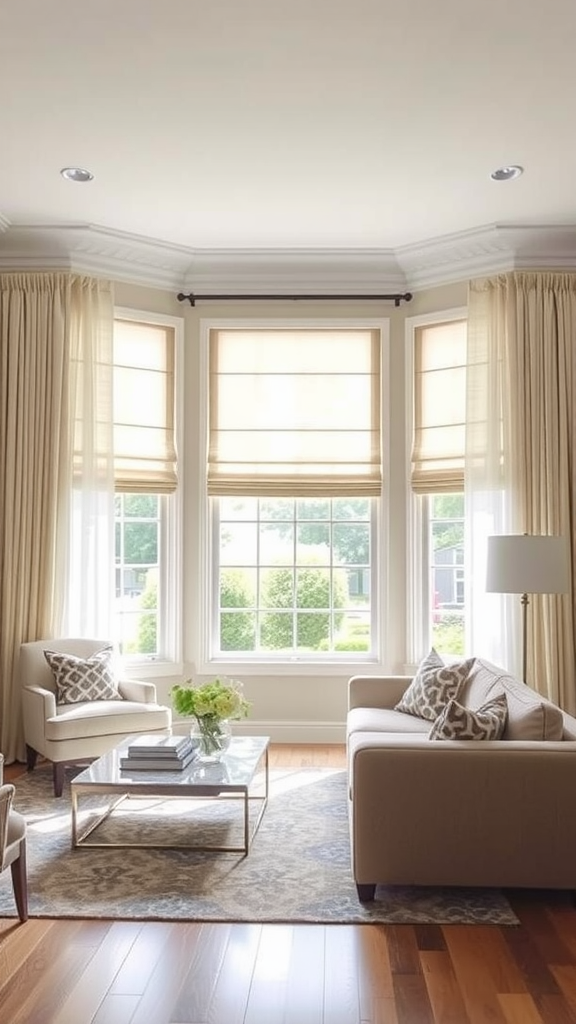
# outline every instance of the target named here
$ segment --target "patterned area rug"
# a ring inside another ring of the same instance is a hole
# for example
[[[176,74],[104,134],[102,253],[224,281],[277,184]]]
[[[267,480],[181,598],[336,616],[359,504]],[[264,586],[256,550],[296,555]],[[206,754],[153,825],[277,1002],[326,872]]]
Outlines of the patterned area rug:
[[[326,769],[276,769],[271,772],[271,797],[247,858],[240,854],[147,848],[71,848],[69,785],[60,800],[52,796],[51,773],[44,768],[16,780],[16,808],[26,816],[28,825],[28,868],[30,913],[31,917],[314,923],[460,923],[514,925],[519,923],[503,894],[495,890],[378,887],[373,905],[360,905],[350,871],[345,771]],[[98,840],[128,839],[132,828],[149,842],[179,836],[206,844],[235,845],[242,837],[242,811],[240,801],[138,801],[123,803],[97,832]],[[9,871],[0,875],[0,916],[15,916]]]

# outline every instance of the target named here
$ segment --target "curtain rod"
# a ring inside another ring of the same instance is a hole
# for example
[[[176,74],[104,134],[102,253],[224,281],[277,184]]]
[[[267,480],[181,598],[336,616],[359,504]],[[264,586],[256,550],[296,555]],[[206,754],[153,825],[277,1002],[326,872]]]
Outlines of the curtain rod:
[[[192,293],[186,294],[180,292],[177,296],[178,301],[188,300],[193,308],[197,301],[220,301],[235,300],[269,301],[282,300],[288,301],[299,300],[324,301],[340,300],[353,301],[394,301],[395,307],[399,306],[401,301],[410,302],[413,296],[411,292],[401,293],[373,295],[357,294],[351,295],[333,294],[329,295],[323,294],[308,294],[296,295],[274,294],[244,294],[200,295]]]

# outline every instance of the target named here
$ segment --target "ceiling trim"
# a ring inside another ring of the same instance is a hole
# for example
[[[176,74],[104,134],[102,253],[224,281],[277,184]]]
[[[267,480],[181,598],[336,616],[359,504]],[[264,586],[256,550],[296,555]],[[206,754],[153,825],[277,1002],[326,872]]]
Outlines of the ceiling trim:
[[[70,225],[11,225],[0,213],[0,271],[67,270],[168,290],[201,292],[270,293],[358,293],[412,291],[517,269],[576,269],[576,225],[530,225],[496,224],[393,249],[317,250],[302,249],[280,250],[272,249],[198,250],[88,224]]]

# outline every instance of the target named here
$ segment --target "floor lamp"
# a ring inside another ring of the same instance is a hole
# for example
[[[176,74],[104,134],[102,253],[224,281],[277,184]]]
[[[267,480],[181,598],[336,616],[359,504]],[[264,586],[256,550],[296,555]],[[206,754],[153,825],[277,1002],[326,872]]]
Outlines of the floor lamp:
[[[564,537],[548,535],[523,535],[488,536],[486,591],[496,593],[521,594],[522,618],[522,654],[523,680],[526,684],[527,670],[527,612],[530,594],[554,594],[565,593],[569,590],[568,548]]]

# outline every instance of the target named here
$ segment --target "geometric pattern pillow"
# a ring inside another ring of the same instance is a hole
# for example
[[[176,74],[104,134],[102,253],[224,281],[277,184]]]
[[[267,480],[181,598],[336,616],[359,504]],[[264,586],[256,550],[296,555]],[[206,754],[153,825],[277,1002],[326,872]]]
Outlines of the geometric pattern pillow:
[[[90,701],[121,699],[118,689],[118,685],[112,666],[113,647],[109,644],[87,659],[48,650],[43,652],[52,671],[56,684],[56,700],[58,704],[69,704]]]
[[[455,700],[451,700],[443,711],[435,721],[428,735],[430,740],[493,740],[500,739],[504,733],[506,725],[508,709],[505,694],[501,694],[485,703],[482,707],[474,711],[464,707]]]
[[[433,647],[429,654],[421,663],[413,680],[403,695],[395,710],[429,720],[433,722],[444,709],[450,700],[458,697],[474,664],[475,658],[449,664],[445,664]]]

